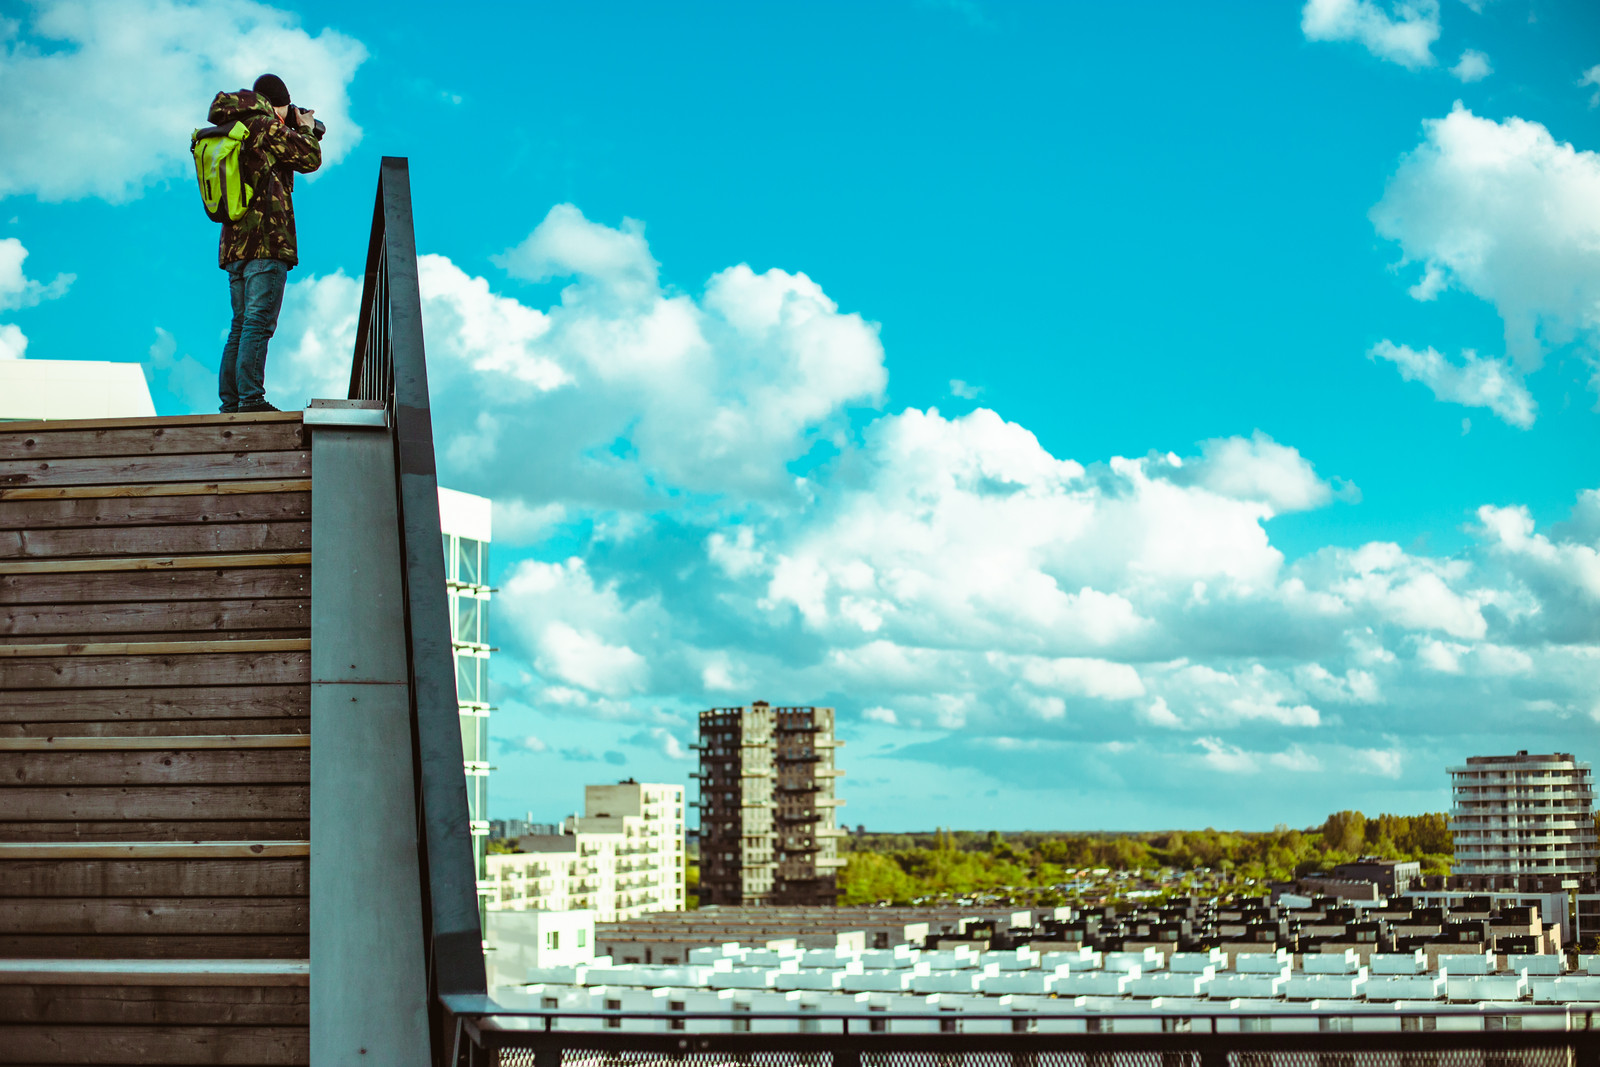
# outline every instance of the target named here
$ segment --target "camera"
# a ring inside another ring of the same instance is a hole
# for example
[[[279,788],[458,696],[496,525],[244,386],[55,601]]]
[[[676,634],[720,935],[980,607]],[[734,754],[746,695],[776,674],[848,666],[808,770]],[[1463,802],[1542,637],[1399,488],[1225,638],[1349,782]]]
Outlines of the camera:
[[[290,103],[288,107],[287,122],[293,128],[300,129],[299,113],[301,109]],[[316,138],[320,141],[326,133],[326,125],[319,119],[313,117],[313,131]]]

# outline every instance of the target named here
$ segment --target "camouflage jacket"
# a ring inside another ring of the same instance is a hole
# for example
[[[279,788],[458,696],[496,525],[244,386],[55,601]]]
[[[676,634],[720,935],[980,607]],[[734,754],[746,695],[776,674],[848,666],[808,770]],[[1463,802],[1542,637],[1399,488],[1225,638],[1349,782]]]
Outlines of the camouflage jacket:
[[[311,173],[321,166],[321,148],[318,139],[309,132],[292,128],[279,119],[266,99],[249,90],[219,93],[213,100],[208,117],[213,125],[243,121],[251,133],[241,152],[241,173],[255,191],[248,210],[238,221],[222,224],[218,266],[250,259],[277,259],[293,267],[298,262],[292,193],[295,172]]]

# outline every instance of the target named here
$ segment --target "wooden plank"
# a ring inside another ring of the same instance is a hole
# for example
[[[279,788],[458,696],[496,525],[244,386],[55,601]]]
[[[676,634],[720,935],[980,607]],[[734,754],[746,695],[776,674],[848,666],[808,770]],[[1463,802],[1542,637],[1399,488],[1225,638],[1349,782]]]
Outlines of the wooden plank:
[[[294,420],[280,420],[264,422],[194,424],[177,426],[163,425],[116,428],[76,429],[42,428],[35,432],[0,432],[0,460],[49,458],[124,456],[295,450],[307,448],[305,427]]]
[[[202,958],[229,959],[305,959],[309,950],[308,936],[301,934],[160,934],[156,935],[122,934],[0,934],[0,955],[21,958],[60,959],[93,958],[163,959],[168,960]]]
[[[0,658],[127,656],[155,656],[310,651],[310,638],[220,641],[214,640],[178,640],[131,642],[127,641],[92,643],[39,642],[22,644],[0,645]]]
[[[310,552],[264,552],[256,553],[179,556],[152,556],[72,560],[0,561],[0,575],[78,574],[104,572],[149,571],[185,571],[230,568],[307,566],[311,563]]]
[[[281,652],[148,656],[71,656],[0,659],[0,689],[65,688],[165,687],[188,684],[200,685],[224,681],[243,686],[291,683],[309,684],[310,676],[309,652]]]
[[[30,433],[42,431],[74,431],[123,428],[141,429],[159,425],[169,427],[286,422],[301,422],[303,412],[299,411],[283,412],[211,413],[183,416],[155,416],[94,419],[30,420],[3,423],[0,433]]]
[[[91,580],[75,574],[50,574],[0,575],[0,605],[144,602],[205,599],[272,599],[309,597],[309,565],[285,567],[236,569],[227,568],[157,572],[98,573]]]
[[[51,1024],[10,1026],[4,1030],[4,1043],[8,1062],[20,1065],[65,1065],[96,1064],[105,1067],[134,1064],[201,1065],[252,1065],[266,1067],[309,1064],[309,1030],[297,1027],[211,1026],[95,1026],[69,1027]]]
[[[258,862],[269,860],[297,859],[309,856],[309,841],[153,841],[149,842],[50,842],[28,843],[0,842],[0,862],[43,860],[57,861],[72,860],[219,860],[240,859]]]
[[[153,737],[55,736],[40,738],[0,738],[0,752],[98,751],[290,749],[310,747],[310,736],[286,734],[264,735],[211,734],[192,734],[184,736]]]
[[[154,820],[146,818],[63,821],[0,821],[0,842],[29,843],[71,842],[152,842],[237,840],[241,839],[299,841],[309,839],[309,819],[304,817],[296,819],[250,818],[223,818],[200,820]]]
[[[193,733],[198,726],[221,733],[250,734],[308,734],[309,718],[280,718],[276,719],[205,719],[98,722],[7,722],[0,718],[0,737],[15,738],[44,738],[64,734],[112,738],[185,736]]]
[[[171,748],[142,751],[0,751],[0,806],[14,789],[32,787],[223,785],[228,784],[309,782],[310,759],[309,745],[296,749],[188,750]]]
[[[273,522],[307,522],[310,517],[310,493],[303,492],[256,492],[236,495],[210,494],[119,497],[32,499],[9,500],[0,495],[0,529],[36,530],[74,528],[112,529],[125,526]],[[204,488],[185,485],[178,488]]]
[[[5,850],[0,850],[0,894],[13,898],[69,897],[74,898],[307,898],[309,886],[309,861],[305,858],[292,859],[86,860],[9,860]]]
[[[207,986],[111,985],[26,985],[0,981],[0,1025],[24,1023],[122,1025],[246,1025],[307,1026],[309,1019],[309,990],[303,986]]]
[[[230,643],[257,640],[288,641],[309,639],[310,630],[307,626],[293,629],[269,630],[208,630],[155,632],[58,634],[21,637],[0,635],[0,646],[35,646],[46,643],[63,643],[64,638],[74,643],[91,644],[117,642],[170,642],[176,640],[196,640],[201,638]],[[15,653],[11,658],[28,654]]]
[[[309,818],[309,784],[246,784],[236,785],[125,786],[37,787],[6,788],[0,794],[5,804],[0,809],[11,820],[37,822],[239,820],[300,820]],[[232,833],[230,837],[257,836]],[[14,839],[0,833],[0,840]],[[306,835],[286,835],[299,839]],[[168,841],[179,835],[167,835]]]
[[[142,959],[52,959],[0,958],[0,985],[35,984],[59,987],[76,985],[97,986],[114,986],[121,983],[143,987],[309,987],[309,959],[241,960],[214,960],[200,959],[161,961]]]
[[[36,897],[24,899],[0,899],[0,936],[65,934],[78,935],[138,935],[152,937],[173,934],[204,936],[227,935],[297,935],[309,932],[309,900],[305,897],[268,897],[236,896],[224,897],[146,896],[135,899],[103,897]]]
[[[0,488],[0,502],[33,501],[158,498],[164,497],[217,496],[234,494],[309,493],[312,481],[307,478],[289,479],[246,479],[205,483],[135,483],[112,485]]]
[[[150,720],[206,720],[242,716],[254,718],[303,718],[309,715],[309,689],[304,683],[250,687],[210,685],[186,688],[41,690],[8,692],[0,702],[0,722],[136,722]],[[190,728],[187,733],[225,732]]]
[[[128,557],[144,554],[181,555],[212,553],[238,553],[308,551],[310,547],[310,525],[304,522],[276,522],[49,529],[0,530],[0,559],[48,559],[74,557]]]
[[[0,460],[0,485],[13,488],[158,482],[201,482],[272,478],[304,478],[310,475],[310,451],[297,451],[218,453],[174,456],[73,458],[42,460]]]
[[[15,637],[156,632],[292,630],[309,629],[309,602],[305,597],[249,600],[233,599],[216,600],[168,601],[152,604],[118,603],[22,606],[0,609],[0,636]]]

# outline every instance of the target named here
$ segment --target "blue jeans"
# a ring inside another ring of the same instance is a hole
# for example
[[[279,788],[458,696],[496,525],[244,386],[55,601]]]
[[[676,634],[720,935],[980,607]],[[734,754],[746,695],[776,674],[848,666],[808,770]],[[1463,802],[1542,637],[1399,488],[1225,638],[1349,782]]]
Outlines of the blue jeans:
[[[276,328],[289,266],[280,260],[258,259],[227,264],[233,319],[219,369],[219,395],[223,413],[264,401],[264,371],[268,344]]]

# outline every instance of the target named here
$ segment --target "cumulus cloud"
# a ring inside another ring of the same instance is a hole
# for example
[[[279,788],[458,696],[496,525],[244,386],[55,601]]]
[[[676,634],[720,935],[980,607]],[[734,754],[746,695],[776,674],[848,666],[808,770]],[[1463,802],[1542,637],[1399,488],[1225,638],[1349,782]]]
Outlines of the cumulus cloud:
[[[33,306],[43,301],[62,296],[76,279],[76,275],[63,273],[58,275],[48,283],[42,283],[25,275],[24,263],[29,253],[18,238],[0,238],[0,311],[14,310]]]
[[[1480,51],[1470,48],[1463,51],[1457,63],[1450,69],[1450,73],[1464,83],[1480,81],[1492,74],[1493,70],[1487,55]]]
[[[419,276],[436,414],[447,461],[473,471],[497,469],[496,495],[521,494],[535,507],[555,501],[653,509],[674,491],[793,496],[796,484],[787,466],[839,432],[846,409],[877,404],[887,379],[876,325],[838,307],[807,275],[738,265],[712,275],[698,299],[663,287],[640,225],[627,219],[617,229],[589,221],[572,205],[558,205],[524,241],[500,258],[505,267],[528,279],[572,279],[553,308],[533,309],[438,255],[420,256]],[[336,375],[347,367],[359,301],[359,282],[339,274],[292,283],[285,305],[307,310],[285,315],[284,363],[293,369],[292,390],[345,388]],[[539,464],[522,462],[537,451]]]
[[[635,733],[623,739],[623,743],[651,751],[669,760],[683,761],[691,758],[689,751],[672,731],[664,727],[654,727]]]
[[[1316,41],[1349,41],[1359,43],[1376,57],[1413,69],[1435,65],[1435,59],[1430,49],[1440,34],[1439,6],[1436,0],[1399,0],[1388,7],[1374,0],[1307,0],[1301,12],[1301,26],[1306,39]]]
[[[147,357],[143,362],[149,380],[158,383],[194,410],[207,410],[218,402],[218,388],[217,373],[187,353],[178,354],[176,338],[168,331],[157,326],[156,339],[147,350]]]
[[[1600,496],[1581,498],[1569,522],[1541,528],[1514,506],[1481,511],[1464,550],[1438,558],[1383,542],[1321,549],[1288,561],[1271,535],[1280,516],[1356,500],[1356,490],[1293,445],[1258,433],[1167,445],[1138,456],[1057,456],[1025,427],[984,406],[954,417],[930,408],[871,414],[886,383],[876,328],[801,273],[728,268],[691,294],[668,285],[637,221],[603,226],[570,207],[554,211],[502,260],[526,279],[561,280],[560,292],[537,305],[436,255],[420,264],[443,479],[467,488],[487,465],[496,471],[497,519],[528,552],[499,579],[497,701],[537,717],[528,723],[561,758],[593,762],[637,749],[675,760],[700,708],[764,699],[837,705],[845,729],[893,729],[922,736],[872,759],[930,761],[976,775],[965,785],[1061,789],[1064,780],[1123,796],[1152,789],[1150,767],[1195,765],[1224,791],[1233,777],[1318,783],[1335,793],[1353,773],[1409,788],[1449,754],[1415,755],[1449,722],[1452,737],[1497,736],[1507,709],[1555,727],[1593,710],[1600,634],[1589,575],[1600,540]],[[334,274],[295,283],[313,316],[285,324],[301,388],[334,389],[347,363],[358,283]]]
[[[1447,288],[1458,288],[1493,304],[1504,323],[1507,354],[1524,374],[1540,367],[1547,347],[1580,339],[1593,348],[1600,325],[1600,155],[1555,140],[1542,125],[1515,117],[1499,122],[1477,116],[1458,103],[1447,117],[1425,122],[1423,143],[1404,157],[1370,216],[1380,235],[1398,243],[1406,262],[1420,264],[1422,273],[1412,295],[1427,300]]]
[[[1275,514],[1313,509],[1328,503],[1333,495],[1331,487],[1316,475],[1313,465],[1294,448],[1279,444],[1257,430],[1250,439],[1236,437],[1203,441],[1201,461],[1186,465],[1196,483],[1221,495],[1240,500],[1257,500],[1269,505]]]
[[[1600,63],[1585,71],[1579,81],[1579,86],[1594,86],[1595,90],[1590,98],[1589,106],[1593,108],[1600,107]]]
[[[42,283],[27,276],[24,263],[29,253],[20,240],[15,238],[0,239],[0,312],[26,308],[63,295],[75,280],[75,274],[60,273],[48,283]],[[25,357],[28,340],[18,325],[0,322],[0,359],[20,359]]]
[[[17,325],[6,323],[0,323],[0,359],[21,359],[25,357],[28,340]]]
[[[1368,351],[1369,359],[1393,362],[1403,379],[1422,383],[1441,401],[1472,407],[1485,407],[1509,425],[1526,430],[1534,424],[1537,405],[1518,371],[1508,360],[1480,357],[1471,350],[1465,350],[1459,364],[1430,347],[1419,351],[1405,345],[1397,345],[1385,339]]]
[[[217,91],[249,86],[263,70],[281,74],[295,98],[315,108],[328,127],[324,165],[337,163],[360,141],[361,131],[349,115],[348,86],[367,54],[363,44],[328,28],[311,35],[295,15],[251,0],[220,0],[203,4],[178,0],[44,0],[9,39],[0,38],[0,144],[0,196],[31,194],[48,202],[95,196],[116,203],[136,197],[150,183],[185,171],[189,131],[204,124],[203,104]],[[130,86],[160,86],[160,92],[130,91]]]

